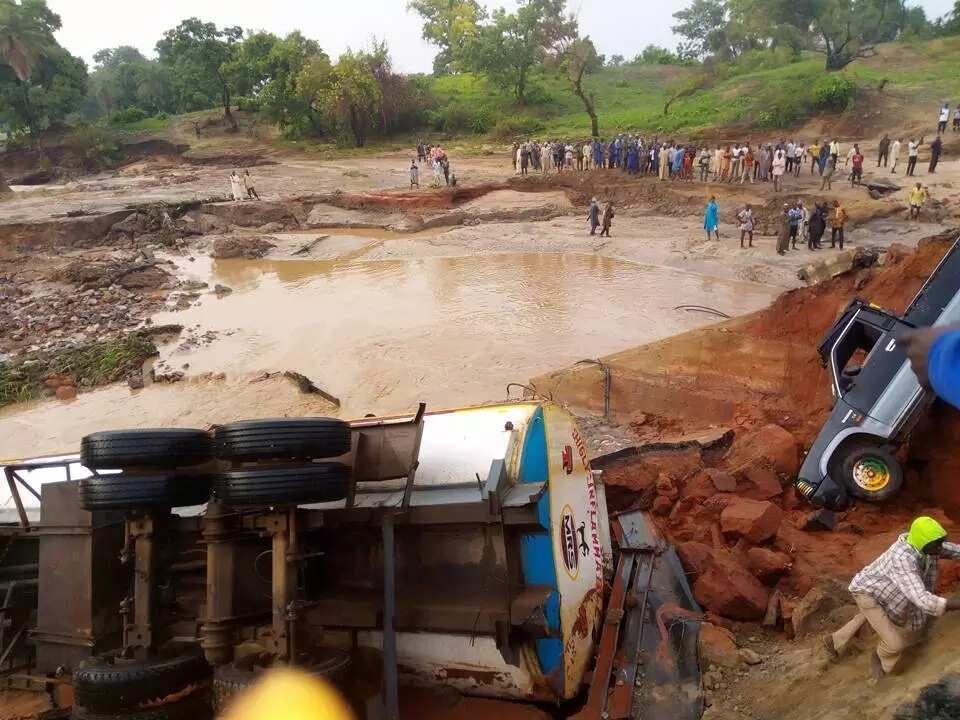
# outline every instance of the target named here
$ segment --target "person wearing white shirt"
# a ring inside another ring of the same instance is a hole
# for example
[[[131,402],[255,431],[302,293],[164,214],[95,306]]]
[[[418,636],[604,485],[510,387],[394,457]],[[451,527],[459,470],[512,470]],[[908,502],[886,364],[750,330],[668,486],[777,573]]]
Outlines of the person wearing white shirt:
[[[950,115],[949,104],[945,101],[939,111],[938,126],[938,134],[944,133],[946,130]]]
[[[922,137],[919,142],[915,142],[912,137],[908,144],[908,162],[906,174],[909,176],[913,176],[918,158],[919,150],[920,145],[924,142]]]
[[[902,145],[902,138],[897,138],[892,144],[890,150],[890,155],[892,162],[891,173],[896,173],[896,169],[899,155]]]
[[[830,155],[834,158],[835,163],[839,160],[840,148],[840,143],[835,139],[833,139],[830,144]]]
[[[786,151],[786,172],[789,173],[792,171],[796,155],[796,146],[791,139],[787,144],[785,149]]]

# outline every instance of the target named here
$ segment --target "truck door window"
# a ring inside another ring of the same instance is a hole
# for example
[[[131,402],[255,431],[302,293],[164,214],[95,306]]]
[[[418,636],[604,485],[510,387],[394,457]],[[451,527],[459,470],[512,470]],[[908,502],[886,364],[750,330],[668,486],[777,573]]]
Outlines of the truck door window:
[[[839,398],[851,389],[855,383],[855,379],[874,346],[883,334],[882,330],[871,325],[855,319],[848,327],[834,345],[831,354],[831,372],[834,383],[834,392]]]

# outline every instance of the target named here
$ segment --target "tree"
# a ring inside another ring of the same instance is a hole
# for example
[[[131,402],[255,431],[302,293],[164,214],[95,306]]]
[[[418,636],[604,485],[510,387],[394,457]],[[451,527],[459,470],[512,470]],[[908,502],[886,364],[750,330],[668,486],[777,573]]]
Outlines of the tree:
[[[40,59],[59,47],[52,34],[61,28],[60,17],[48,9],[46,0],[23,0],[19,3],[14,0],[0,0],[0,65],[9,66],[20,82],[25,82]]]
[[[591,135],[599,138],[599,125],[595,105],[595,95],[591,92],[587,92],[584,88],[584,80],[586,75],[599,71],[603,66],[603,58],[598,54],[594,45],[588,36],[581,38],[576,38],[570,42],[563,45],[559,55],[560,66],[571,85],[573,92],[581,101],[591,121]]]
[[[709,54],[725,53],[729,50],[727,40],[728,24],[726,4],[723,0],[694,0],[689,7],[674,13],[673,17],[678,21],[672,28],[673,32],[685,38],[683,45],[684,51],[696,57],[704,57]]]
[[[134,107],[140,108],[151,115],[161,111],[171,112],[175,110],[170,75],[158,62],[146,58],[135,47],[122,46],[115,48],[103,49],[94,54],[95,67],[90,76],[90,92],[101,112],[108,113]]]
[[[174,80],[174,90],[179,110],[184,111],[209,107],[219,99],[224,111],[224,118],[235,131],[237,124],[231,110],[232,91],[228,78],[229,63],[233,60],[243,33],[240,27],[228,27],[220,29],[213,23],[205,23],[196,18],[191,18],[181,22],[177,27],[166,31],[156,47],[160,63],[169,69]]]
[[[350,129],[356,147],[364,147],[367,135],[377,118],[380,90],[367,61],[363,54],[346,51],[339,59],[330,74],[329,80],[322,88],[319,98],[327,113],[333,116]]]
[[[625,62],[624,56],[619,54],[612,54],[606,63],[607,66],[615,68],[621,67]]]
[[[5,125],[15,134],[27,133],[38,143],[40,132],[63,123],[67,117],[81,106],[87,92],[87,70],[84,62],[59,47],[48,51],[34,66],[27,80],[22,82],[10,66],[0,67],[0,124]]]
[[[554,49],[560,42],[568,41],[576,36],[576,21],[564,15],[564,0],[521,0],[515,13],[507,13],[502,7],[493,11],[491,23],[482,26],[475,40],[467,47],[470,68],[486,73],[490,80],[504,89],[512,92],[517,103],[521,105],[525,102],[530,73],[544,58],[548,50]]]
[[[433,62],[434,73],[438,75],[456,72],[463,68],[463,55],[466,47],[479,33],[479,24],[485,17],[485,9],[475,0],[411,0],[408,4],[408,9],[417,12],[423,19],[422,39],[439,47],[439,51]]]
[[[648,44],[641,53],[634,57],[630,64],[639,65],[675,65],[682,64],[685,62],[677,54],[666,48],[651,44]]]

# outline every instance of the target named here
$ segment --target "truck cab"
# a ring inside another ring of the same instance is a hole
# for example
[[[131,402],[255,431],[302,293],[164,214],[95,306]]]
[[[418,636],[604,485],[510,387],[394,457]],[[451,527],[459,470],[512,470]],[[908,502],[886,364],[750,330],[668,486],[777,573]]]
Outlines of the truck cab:
[[[837,510],[846,508],[853,498],[877,502],[894,496],[903,485],[903,470],[895,454],[897,449],[906,439],[934,398],[933,394],[921,386],[912,369],[901,340],[905,333],[917,327],[948,324],[960,321],[960,252],[957,241],[947,253],[902,316],[896,314],[860,299],[852,300],[822,340],[818,348],[821,362],[828,371],[834,403],[831,413],[807,454],[796,481],[799,492],[814,504]]]

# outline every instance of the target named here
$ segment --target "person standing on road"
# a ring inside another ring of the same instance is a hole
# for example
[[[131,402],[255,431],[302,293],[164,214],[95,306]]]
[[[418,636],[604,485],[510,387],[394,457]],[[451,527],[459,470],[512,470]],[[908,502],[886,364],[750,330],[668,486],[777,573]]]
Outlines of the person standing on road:
[[[706,146],[704,146],[700,149],[698,157],[699,176],[700,182],[707,182],[710,173],[711,155]]]
[[[788,235],[791,247],[795,250],[797,249],[797,242],[800,224],[803,216],[803,211],[799,200],[794,206],[788,209]]]
[[[808,149],[811,161],[811,176],[820,171],[819,161],[821,149],[821,143],[817,140],[815,140]]]
[[[741,233],[740,240],[741,249],[745,247],[744,240],[748,238],[749,242],[748,247],[753,247],[754,220],[752,210],[750,204],[745,204],[742,210],[738,213],[737,217],[740,223],[740,229]]]
[[[950,116],[949,103],[945,101],[940,109],[938,119],[938,134],[945,133]]]
[[[743,169],[739,183],[743,184],[749,178],[750,184],[754,184],[754,173],[755,159],[752,148],[748,144],[745,148],[742,161]]]
[[[838,140],[834,138],[830,143],[829,148],[829,155],[833,158],[835,167],[839,161],[839,157],[841,149],[840,144]]]
[[[830,144],[825,141],[821,147],[819,158],[819,167],[818,172],[822,176],[827,166],[830,156]]]
[[[249,169],[246,169],[242,178],[247,197],[251,199],[261,200],[256,190],[254,182],[250,173]]]
[[[928,169],[928,174],[934,174],[942,152],[942,141],[939,134],[932,142],[930,146],[930,153],[931,151],[930,161]]]
[[[776,250],[779,255],[784,255],[789,247],[789,204],[784,202],[780,220],[780,225],[778,229],[778,234]]]
[[[863,172],[863,165],[864,157],[860,151],[858,145],[854,143],[853,150],[853,154],[851,158],[851,186],[857,185],[861,184]]]
[[[826,165],[822,173],[822,179],[820,189],[822,191],[832,189],[832,179],[835,169],[835,158],[831,155],[826,158]]]
[[[806,159],[806,148],[802,142],[798,142],[795,149],[794,172],[795,177],[800,177],[801,168]]]
[[[926,200],[929,196],[928,190],[922,186],[921,182],[917,182],[915,186],[908,191],[908,200],[910,208],[909,219],[918,219],[923,205]]]
[[[717,241],[720,241],[719,230],[719,207],[715,196],[711,195],[705,209],[704,218],[704,230],[706,231],[707,241],[711,241],[711,234],[715,235]]]
[[[841,204],[839,200],[835,200],[833,210],[830,217],[831,229],[831,248],[835,248],[839,242],[839,247],[842,251],[844,244],[844,228],[847,215],[847,212]]]
[[[614,214],[614,209],[612,201],[608,201],[604,209],[602,216],[602,227],[600,236],[610,237],[610,231]]]
[[[914,519],[907,533],[899,536],[892,546],[854,577],[848,588],[860,612],[840,629],[824,638],[824,645],[831,658],[837,659],[865,624],[869,624],[879,636],[879,643],[871,658],[871,676],[880,679],[894,670],[904,650],[924,639],[922,631],[930,619],[960,609],[960,596],[946,598],[935,595],[939,558],[960,559],[960,545],[946,542],[947,532],[935,519],[926,516]]]
[[[590,235],[594,235],[600,223],[600,206],[595,196],[591,201],[588,211],[588,220],[590,228]]]
[[[902,138],[899,138],[892,143],[890,153],[892,161],[891,169],[891,173],[896,173],[897,164],[898,164],[899,155],[902,145]]]
[[[808,250],[817,250],[821,249],[821,241],[825,231],[826,225],[825,215],[826,211],[825,207],[817,202],[808,223]]]
[[[415,158],[411,160],[409,171],[410,187],[415,188],[413,187],[419,188],[419,167]]]
[[[774,154],[772,164],[772,172],[775,192],[782,192],[783,178],[786,168],[786,158],[783,149],[777,149]]]
[[[882,162],[883,167],[887,167],[891,142],[889,136],[885,133],[879,142],[877,166],[879,168]]]
[[[670,170],[670,162],[669,160],[670,152],[665,143],[661,147],[659,154],[659,179],[663,181],[668,179]]]
[[[921,137],[920,141],[916,142],[911,138],[908,144],[908,162],[906,174],[908,176],[913,176],[914,174],[919,152],[919,148],[923,143],[923,137]]]
[[[958,103],[954,111],[953,118],[953,132],[960,132],[960,103]]]
[[[234,169],[231,174],[229,179],[233,200],[236,202],[242,201],[243,197],[243,192],[241,180]]]

